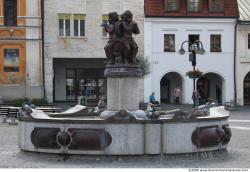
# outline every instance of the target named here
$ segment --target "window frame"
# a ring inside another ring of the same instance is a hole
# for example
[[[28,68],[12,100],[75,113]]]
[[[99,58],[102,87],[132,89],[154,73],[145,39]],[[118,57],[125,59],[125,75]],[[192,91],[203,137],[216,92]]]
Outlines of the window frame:
[[[211,34],[210,37],[210,52],[216,52],[214,53],[218,52],[222,52],[221,41],[222,37],[221,34]],[[213,39],[212,37],[214,36],[219,36],[220,40],[219,38],[219,43],[216,43],[215,44],[215,40],[216,38]],[[216,47],[217,44],[220,46],[218,47]]]
[[[13,72],[17,73],[20,72],[20,49],[18,48],[4,48],[3,51],[4,55],[3,56],[4,60],[3,62],[4,72],[7,73]],[[12,56],[8,58],[13,58],[14,53],[18,54],[17,55],[16,58],[17,56],[17,66],[6,66],[6,56],[8,52],[10,56],[11,55]]]
[[[197,13],[202,12],[203,8],[203,0],[187,0],[187,11],[193,13]],[[190,6],[191,4],[195,5],[192,7],[194,7],[192,10]],[[196,4],[197,3],[198,5],[198,7],[196,7],[195,3]],[[198,2],[194,2],[197,1],[198,1]],[[197,8],[198,10],[195,9]]]
[[[164,34],[164,52],[176,52],[176,47],[175,38],[175,34]],[[170,41],[171,42],[170,38],[172,37],[173,41],[173,45],[168,46],[171,47],[174,47],[172,48],[167,49],[166,47],[168,47],[166,46],[168,41],[171,45]],[[169,40],[167,40],[168,37]]]
[[[164,12],[178,12],[180,9],[180,1],[178,0],[164,0]],[[176,9],[168,9],[168,7],[172,5],[175,4],[176,5]]]
[[[102,23],[106,23],[104,22],[108,23],[108,14],[102,14]],[[108,37],[108,33],[106,32],[104,27],[102,27],[102,36],[103,38],[107,38]]]
[[[70,37],[71,35],[71,14],[60,14],[62,13],[58,14],[58,27],[59,31],[58,33],[60,37]],[[60,28],[60,20],[64,21],[63,22],[63,29],[62,27],[63,31],[63,35],[61,35]],[[69,35],[67,34],[66,21],[67,20],[69,20],[69,29],[68,27],[69,31]]]
[[[73,14],[73,36],[76,37],[85,37],[86,35],[86,15],[84,14]],[[75,34],[75,22],[76,20],[78,24],[77,29],[78,32],[76,36]],[[81,21],[85,22],[84,23],[84,27],[83,25],[84,28],[81,28]],[[81,30],[82,31],[83,29],[83,36],[82,34]],[[79,17],[78,18],[78,19],[75,18]]]
[[[192,44],[195,42],[191,42],[191,38],[190,40],[191,36],[196,36],[199,38],[197,39],[192,41],[200,40],[200,34],[188,34],[188,51],[191,52],[191,48],[190,50],[191,43]],[[197,46],[199,47],[201,45],[198,44]]]
[[[224,7],[225,5],[224,0],[209,0],[209,12],[214,13],[223,13],[224,11]],[[221,7],[218,11],[217,7],[219,7],[216,5],[220,4],[221,6]],[[220,1],[218,2],[212,2],[214,1]]]
[[[13,27],[13,26],[17,26],[17,20],[18,10],[17,12],[18,8],[18,4],[17,0],[5,0],[1,1],[3,2],[3,8],[2,6],[4,18],[4,26]],[[8,7],[12,5],[10,5],[12,1],[13,2],[15,3],[12,4],[14,8],[15,5],[15,9],[9,9],[8,12],[9,10],[13,10],[12,13],[13,21],[11,20],[13,22],[10,22],[10,17],[11,19],[10,15],[7,15],[7,11],[6,7],[7,9],[7,4],[9,5]],[[9,1],[8,3],[6,2]]]

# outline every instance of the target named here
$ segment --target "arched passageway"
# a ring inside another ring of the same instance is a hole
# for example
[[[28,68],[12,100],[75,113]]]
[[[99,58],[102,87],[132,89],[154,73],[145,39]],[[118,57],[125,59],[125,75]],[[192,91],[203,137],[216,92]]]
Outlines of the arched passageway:
[[[197,84],[196,87],[199,92],[201,98],[200,103],[200,104],[204,104],[208,101],[212,101],[216,100],[219,104],[222,104],[224,95],[223,96],[224,91],[223,88],[224,88],[223,84],[224,78],[219,75],[215,73],[207,73],[197,80]]]
[[[175,72],[170,72],[166,74],[162,77],[160,84],[160,94],[161,102],[164,103],[172,103],[174,102],[174,98],[173,93],[176,86],[179,85],[181,89],[183,85],[183,84],[181,75]],[[180,100],[181,102],[183,101],[181,100]]]
[[[243,95],[244,93],[244,105],[250,105],[250,72],[247,72],[249,73],[245,76],[244,81],[243,87],[245,88],[243,88],[244,92]]]

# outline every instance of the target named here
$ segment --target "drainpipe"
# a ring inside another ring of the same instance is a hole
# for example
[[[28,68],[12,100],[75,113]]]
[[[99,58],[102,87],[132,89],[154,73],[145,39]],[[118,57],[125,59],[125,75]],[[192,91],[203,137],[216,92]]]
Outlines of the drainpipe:
[[[238,23],[238,19],[237,19],[235,24],[234,33],[234,44],[235,42],[234,47],[234,103],[236,106],[237,102],[237,86],[236,81],[237,83],[236,78],[236,72],[237,56],[237,31]]]
[[[44,64],[44,0],[39,1],[41,2],[41,6],[40,4],[41,8],[41,30],[42,34],[41,32],[42,36],[42,79],[43,83],[42,83],[44,88],[43,89],[43,96],[45,100],[45,91],[46,93],[45,86],[45,73],[44,69],[45,71]]]

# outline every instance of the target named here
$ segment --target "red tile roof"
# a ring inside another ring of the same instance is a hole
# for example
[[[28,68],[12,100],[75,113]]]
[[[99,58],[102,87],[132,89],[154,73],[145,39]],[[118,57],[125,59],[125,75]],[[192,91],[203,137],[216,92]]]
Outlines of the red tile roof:
[[[180,0],[180,8],[178,12],[164,12],[164,0],[145,0],[145,17],[211,17],[230,18],[237,18],[239,17],[239,13],[238,9],[237,0],[224,0],[224,12],[222,13],[213,13],[209,12],[208,0],[203,0],[203,5],[202,7],[203,11],[201,12],[195,13],[197,12],[188,12],[187,10],[186,3],[187,5],[187,0]]]

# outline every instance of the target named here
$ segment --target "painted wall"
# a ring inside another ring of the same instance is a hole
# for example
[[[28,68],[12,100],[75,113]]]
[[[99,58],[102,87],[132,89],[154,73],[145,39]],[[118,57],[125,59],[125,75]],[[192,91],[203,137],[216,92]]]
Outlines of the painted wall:
[[[203,43],[206,51],[205,55],[197,55],[197,64],[196,69],[201,70],[204,74],[212,72],[221,76],[224,80],[222,95],[224,95],[222,102],[229,101],[234,98],[233,76],[234,48],[234,26],[235,20],[231,19],[200,19],[198,18],[194,19],[190,18],[169,19],[163,18],[159,19],[155,18],[147,18],[145,21],[145,36],[144,40],[145,46],[145,58],[148,58],[151,64],[151,74],[144,79],[144,101],[147,102],[148,98],[152,91],[156,91],[156,99],[160,100],[160,79],[166,74],[170,72],[177,72],[184,78],[183,85],[183,103],[192,103],[193,80],[189,78],[185,75],[187,71],[192,70],[192,66],[189,60],[189,56],[187,52],[182,56],[178,52],[183,41],[188,40],[188,34],[200,34],[200,39]],[[216,53],[210,52],[210,34],[221,34],[221,40],[222,52]],[[164,34],[175,34],[175,48],[176,52],[164,52]],[[184,43],[184,49],[188,51],[188,45]]]
[[[250,73],[250,49],[248,49],[248,34],[250,34],[250,25],[241,25],[239,24],[237,28],[237,71],[237,78],[237,103],[240,105],[244,105],[244,79],[246,76],[249,71]]]
[[[134,19],[138,24],[141,31],[140,35],[135,36],[135,39],[139,46],[139,52],[138,56],[143,57],[144,50],[143,49],[143,42],[144,7],[144,0],[76,0],[72,1],[64,0],[45,0],[45,76],[46,98],[51,102],[53,99],[53,78],[54,74],[53,67],[53,58],[105,58],[104,47],[109,39],[102,36],[102,29],[100,26],[102,23],[102,15],[111,12],[116,11],[120,14],[126,10],[130,9],[133,14],[134,12]],[[86,14],[86,36],[81,38],[71,37],[59,37],[58,17],[58,13],[81,14]],[[143,95],[143,84],[141,84],[141,95]]]
[[[5,99],[14,99],[27,97],[32,99],[33,98],[43,98],[42,73],[42,66],[41,47],[42,43],[41,38],[41,21],[40,4],[40,0],[17,0],[17,27],[0,27],[0,68],[0,95]],[[19,72],[4,72],[3,61],[4,49],[19,49]],[[0,0],[0,26],[4,26],[3,5],[3,0]],[[12,89],[18,90],[18,93]]]

